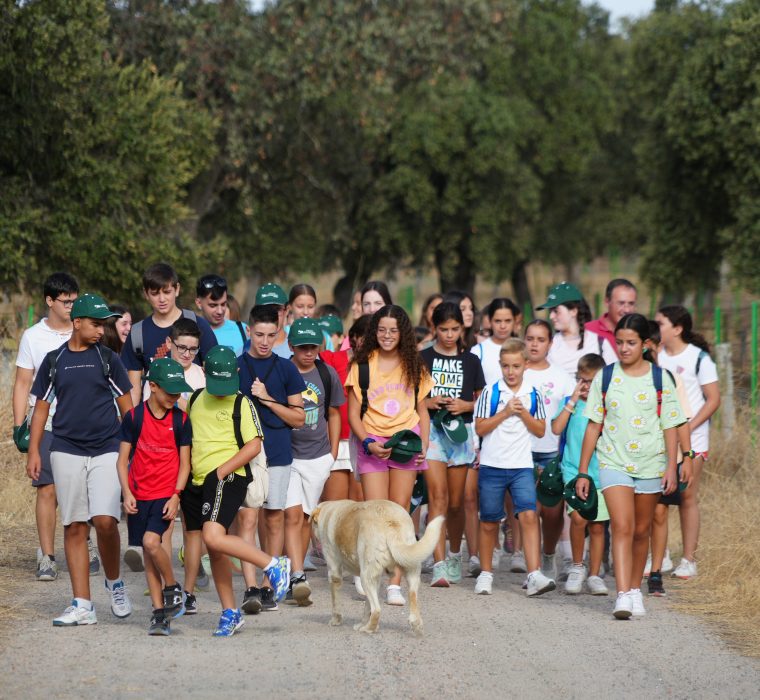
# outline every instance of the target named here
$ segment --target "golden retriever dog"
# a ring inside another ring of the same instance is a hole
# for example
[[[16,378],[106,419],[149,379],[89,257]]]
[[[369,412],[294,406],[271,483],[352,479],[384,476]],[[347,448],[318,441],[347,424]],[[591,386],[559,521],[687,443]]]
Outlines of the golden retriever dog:
[[[354,626],[355,630],[370,633],[377,632],[380,614],[379,587],[383,572],[392,573],[397,565],[405,573],[409,588],[409,622],[415,634],[422,635],[423,625],[419,610],[418,595],[422,562],[431,555],[443,527],[444,516],[438,516],[429,523],[422,539],[417,542],[412,520],[407,511],[398,504],[385,500],[374,500],[363,502],[341,500],[321,503],[311,515],[326,560],[330,582],[333,612],[330,625],[340,625],[342,621],[338,596],[344,573],[360,576],[366,599],[363,621]]]

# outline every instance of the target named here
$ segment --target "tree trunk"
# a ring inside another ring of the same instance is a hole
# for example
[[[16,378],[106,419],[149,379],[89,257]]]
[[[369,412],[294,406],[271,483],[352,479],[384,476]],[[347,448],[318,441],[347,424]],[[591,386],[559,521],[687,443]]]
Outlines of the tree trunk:
[[[338,279],[333,288],[333,302],[341,311],[344,315],[348,313],[352,303],[353,292],[363,286],[368,279],[371,271],[365,268],[363,255],[349,257],[344,263],[344,274]]]
[[[527,260],[522,260],[517,263],[512,272],[511,279],[514,292],[516,296],[516,302],[521,309],[524,309],[526,304],[533,309],[533,304],[527,276]]]
[[[467,238],[463,236],[456,247],[455,251],[435,249],[435,264],[439,275],[440,289],[443,293],[456,289],[464,291],[472,296],[474,292],[476,277],[475,269],[470,260],[467,242]],[[456,263],[452,266],[450,262],[452,253],[456,255]]]

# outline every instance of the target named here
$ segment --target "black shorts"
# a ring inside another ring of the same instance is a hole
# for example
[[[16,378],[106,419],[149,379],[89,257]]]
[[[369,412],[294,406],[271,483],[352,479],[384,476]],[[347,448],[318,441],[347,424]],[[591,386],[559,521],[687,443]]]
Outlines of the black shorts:
[[[229,475],[223,480],[219,481],[216,475],[216,471],[212,471],[205,479],[202,487],[190,485],[183,493],[182,506],[185,517],[185,526],[188,531],[200,530],[204,522],[215,522],[221,524],[228,531],[245,499],[247,491],[248,481],[246,477],[233,473]]]
[[[41,468],[40,474],[38,479],[32,481],[32,486],[37,487],[55,484],[54,481],[51,463],[51,449],[53,438],[52,432],[44,429],[40,446]]]
[[[128,541],[129,546],[142,546],[145,532],[153,532],[162,537],[172,522],[163,518],[163,509],[170,498],[151,500],[137,500],[137,507],[138,513],[127,515]]]
[[[663,494],[659,500],[659,504],[670,506],[681,506],[681,491],[677,488],[674,492],[668,495]]]

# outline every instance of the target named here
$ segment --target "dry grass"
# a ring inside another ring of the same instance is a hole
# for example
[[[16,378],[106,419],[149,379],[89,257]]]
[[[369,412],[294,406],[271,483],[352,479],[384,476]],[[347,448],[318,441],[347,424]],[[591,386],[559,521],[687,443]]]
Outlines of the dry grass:
[[[724,635],[733,646],[746,655],[760,657],[760,511],[760,483],[749,413],[745,412],[737,426],[734,436],[729,440],[714,432],[710,459],[705,468],[700,489],[702,524],[698,553],[699,574],[695,579],[680,587],[676,608],[703,616]],[[760,439],[760,431],[755,431],[755,442]],[[670,531],[680,534],[676,525]]]

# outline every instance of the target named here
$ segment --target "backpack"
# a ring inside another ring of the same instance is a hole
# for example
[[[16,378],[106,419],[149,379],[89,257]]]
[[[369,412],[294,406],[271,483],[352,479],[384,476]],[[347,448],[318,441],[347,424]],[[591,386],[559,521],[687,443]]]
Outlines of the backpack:
[[[499,386],[498,380],[492,387],[491,391],[489,413],[489,418],[495,415],[497,411],[501,392]],[[531,392],[531,401],[530,414],[535,417],[537,411],[538,399],[537,391],[534,386]]]
[[[360,418],[362,420],[369,407],[368,391],[370,384],[370,376],[368,363],[360,363],[358,366],[358,376],[362,399],[360,411]],[[419,386],[415,384],[414,393],[414,405],[416,410],[418,399]]]
[[[133,457],[143,427],[145,408],[145,403],[141,402],[138,406],[132,409],[132,417],[133,421],[131,441],[132,448],[130,454],[130,461]],[[179,454],[180,448],[181,433],[184,425],[183,412],[176,406],[172,406],[172,424],[176,448]]]
[[[329,410],[331,403],[332,382],[330,373],[326,363],[319,358],[316,358],[315,364],[324,388],[325,404],[324,416],[325,420],[329,422]]]
[[[709,353],[701,348],[696,362],[695,369],[695,373],[698,381],[698,376],[701,366],[702,361],[706,357],[710,357]]]
[[[97,342],[94,346],[99,355],[102,367],[103,375],[108,383],[114,398],[119,398],[122,394],[115,390],[113,380],[113,357],[115,353],[109,348]],[[49,386],[54,386],[55,379],[57,371],[57,362],[69,343],[67,342],[58,348],[47,353],[46,358],[49,368],[49,374],[48,376]]]
[[[663,369],[658,365],[652,363],[652,376],[657,398],[657,413],[658,419],[661,415],[663,384]],[[603,412],[603,422],[607,415],[606,400],[606,395],[609,389],[615,366],[619,363],[612,363],[605,366],[602,371],[602,384],[601,388]],[[675,387],[675,380],[669,370],[665,370],[673,382]]]
[[[148,370],[149,362],[147,365],[143,351],[143,322],[142,320],[132,325],[130,332],[130,336],[132,340],[132,347],[135,354],[141,365],[143,366],[144,370]],[[182,313],[182,318],[186,318],[191,320],[197,322],[197,314],[191,310],[181,309]]]
[[[238,321],[234,321],[241,335],[242,340],[244,345],[245,345],[248,340],[248,336],[246,335],[244,327],[242,322]]]

